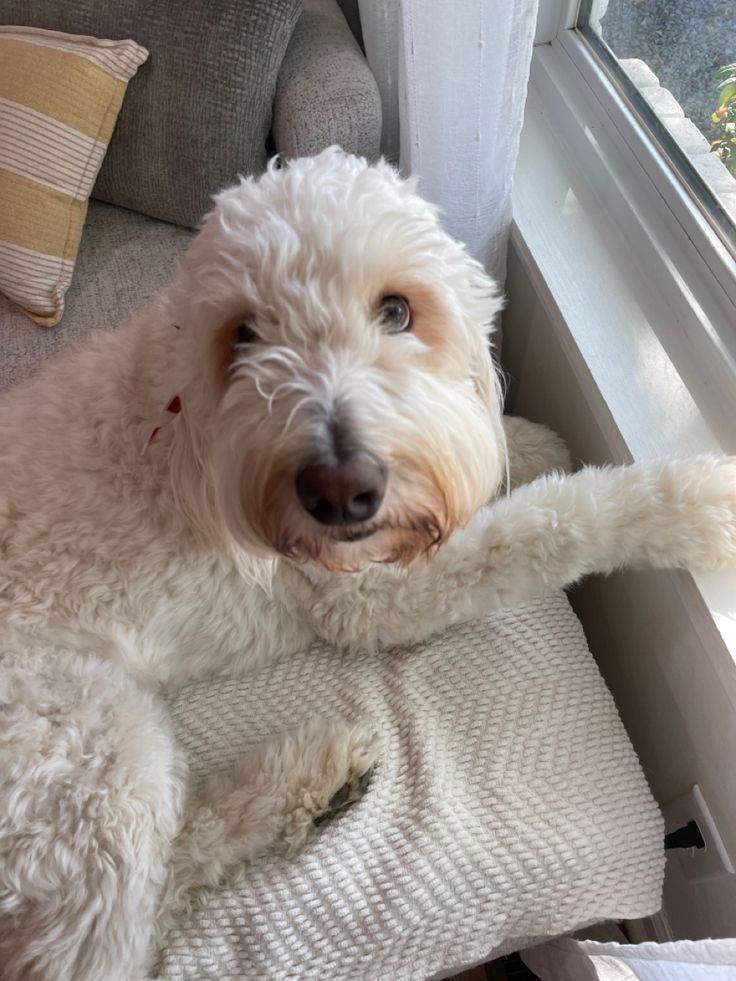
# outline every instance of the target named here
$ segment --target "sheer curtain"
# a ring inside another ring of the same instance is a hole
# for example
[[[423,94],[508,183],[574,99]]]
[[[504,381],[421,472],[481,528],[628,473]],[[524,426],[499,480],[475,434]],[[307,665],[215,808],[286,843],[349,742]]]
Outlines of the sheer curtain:
[[[441,208],[446,229],[462,241],[498,280],[503,283],[507,240],[511,217],[511,186],[517,156],[536,18],[537,0],[358,0],[367,57],[381,92],[384,122],[383,153],[398,163],[406,174],[417,174],[421,193]]]

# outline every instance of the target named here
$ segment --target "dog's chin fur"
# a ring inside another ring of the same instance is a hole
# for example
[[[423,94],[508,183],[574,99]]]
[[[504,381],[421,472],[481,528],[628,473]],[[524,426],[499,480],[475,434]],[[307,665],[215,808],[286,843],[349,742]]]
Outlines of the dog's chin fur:
[[[279,553],[290,559],[300,562],[313,562],[332,572],[358,572],[371,563],[394,563],[401,566],[407,566],[420,556],[429,558],[445,540],[446,536],[435,523],[428,519],[412,521],[409,517],[402,520],[369,523],[364,526],[359,525],[341,533],[326,534],[319,530],[288,540],[278,545]]]
[[[477,508],[495,495],[503,474],[503,459],[484,443],[492,440],[492,429],[482,417],[474,431],[470,426],[464,443],[458,439],[452,451],[433,442],[418,428],[408,428],[408,437],[415,440],[415,457],[399,459],[395,426],[393,439],[379,439],[380,431],[373,431],[369,447],[379,446],[383,459],[388,461],[388,485],[384,500],[377,513],[367,521],[345,526],[325,526],[313,519],[299,503],[295,489],[295,479],[304,455],[292,454],[283,441],[273,443],[272,457],[267,453],[268,442],[257,442],[250,433],[230,442],[240,449],[229,453],[227,460],[221,458],[213,477],[216,489],[217,510],[225,523],[226,535],[241,549],[252,555],[279,556],[301,563],[312,562],[332,571],[359,571],[371,563],[394,563],[405,567],[419,557],[429,557],[458,529],[465,526]],[[474,454],[479,463],[467,467],[461,480],[452,472],[452,465],[459,465],[465,450],[471,460]],[[471,434],[476,433],[477,445],[472,445]]]
[[[413,473],[399,465],[389,462],[389,484],[384,501],[375,516],[363,522],[342,526],[324,526],[313,519],[300,505],[294,490],[295,467],[276,466],[262,482],[257,479],[254,464],[257,457],[250,442],[239,478],[228,484],[225,467],[214,479],[219,490],[220,510],[229,536],[237,547],[253,555],[278,556],[301,563],[312,562],[330,571],[356,572],[373,563],[393,563],[405,567],[420,557],[430,558],[452,533],[465,525],[479,507],[495,495],[503,475],[503,461],[497,460],[492,452],[486,452],[483,466],[474,468],[474,479],[454,480],[451,473],[443,473],[438,461],[422,470],[416,466]],[[482,459],[482,446],[477,450]]]

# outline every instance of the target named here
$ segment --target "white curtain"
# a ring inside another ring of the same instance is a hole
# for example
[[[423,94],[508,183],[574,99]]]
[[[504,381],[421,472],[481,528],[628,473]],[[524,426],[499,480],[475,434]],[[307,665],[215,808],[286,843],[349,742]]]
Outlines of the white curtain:
[[[384,123],[383,152],[407,173],[419,176],[421,193],[441,208],[446,229],[462,241],[501,283],[504,277],[506,245],[511,216],[511,186],[517,156],[536,18],[537,0],[358,0],[367,57],[381,92]]]

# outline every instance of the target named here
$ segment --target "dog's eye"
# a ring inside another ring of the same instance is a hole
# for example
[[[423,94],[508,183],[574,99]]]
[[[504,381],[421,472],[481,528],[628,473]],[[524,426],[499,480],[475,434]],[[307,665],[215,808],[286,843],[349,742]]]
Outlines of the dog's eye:
[[[382,298],[379,310],[379,316],[382,326],[390,333],[398,333],[410,330],[412,323],[411,311],[408,301],[401,295],[389,295]]]
[[[238,325],[236,344],[241,345],[251,344],[259,340],[259,337],[253,328],[250,321],[246,320]]]

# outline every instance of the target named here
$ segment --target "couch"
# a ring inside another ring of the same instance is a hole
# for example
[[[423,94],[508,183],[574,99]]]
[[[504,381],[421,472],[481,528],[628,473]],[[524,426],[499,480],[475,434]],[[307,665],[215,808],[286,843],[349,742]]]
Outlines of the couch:
[[[0,392],[29,377],[48,359],[95,328],[115,329],[168,282],[177,257],[185,250],[193,234],[191,229],[97,200],[91,200],[72,285],[67,294],[64,318],[55,328],[38,327],[0,294]],[[312,154],[332,144],[373,159],[379,155],[381,112],[377,86],[347,19],[359,35],[356,0],[329,0],[305,0],[279,71],[268,150],[292,157]]]

